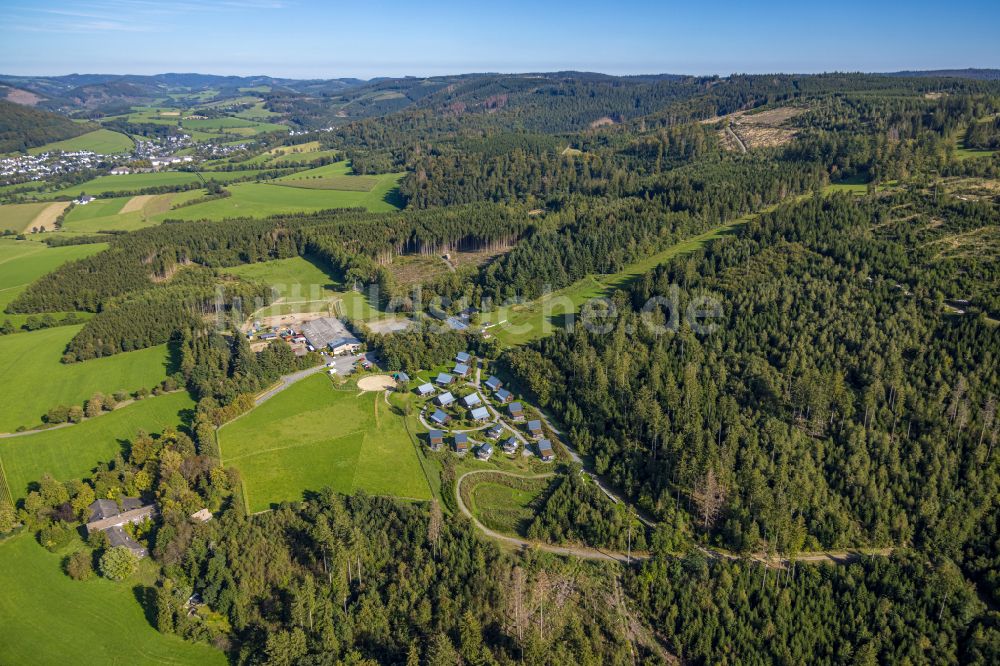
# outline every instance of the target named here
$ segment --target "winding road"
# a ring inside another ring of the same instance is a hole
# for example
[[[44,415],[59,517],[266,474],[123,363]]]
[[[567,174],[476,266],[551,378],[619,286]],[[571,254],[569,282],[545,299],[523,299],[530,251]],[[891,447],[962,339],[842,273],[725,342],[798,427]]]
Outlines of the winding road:
[[[455,481],[455,498],[460,511],[465,516],[487,537],[514,547],[524,549],[535,549],[559,555],[591,560],[613,561],[628,564],[645,560],[650,557],[648,553],[634,551],[629,558],[628,553],[607,549],[600,549],[581,546],[560,546],[504,534],[488,528],[477,519],[463,501],[461,491],[462,482],[468,477],[479,474],[491,474],[526,479],[554,478],[555,472],[528,476],[500,470],[473,470],[460,475]],[[859,560],[865,556],[888,556],[893,552],[893,548],[871,549],[850,549],[835,551],[821,551],[803,552],[790,557],[782,557],[759,553],[743,555],[721,549],[692,544],[694,548],[706,556],[714,559],[739,560],[747,559],[772,568],[784,568],[793,563],[817,563],[844,564]]]

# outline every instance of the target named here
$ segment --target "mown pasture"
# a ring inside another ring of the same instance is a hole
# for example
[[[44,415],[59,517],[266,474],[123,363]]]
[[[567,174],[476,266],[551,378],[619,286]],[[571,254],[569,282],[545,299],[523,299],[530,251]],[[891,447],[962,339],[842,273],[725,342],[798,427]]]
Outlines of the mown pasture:
[[[96,576],[88,581],[73,581],[62,570],[62,559],[67,553],[52,553],[44,549],[27,533],[0,541],[0,620],[3,638],[0,642],[0,663],[60,666],[64,664],[114,664],[225,665],[227,661],[224,654],[205,643],[191,643],[175,635],[160,633],[150,623],[137,597],[142,588],[136,585],[152,585],[155,580],[152,566],[143,566],[133,579],[118,584]]]
[[[244,480],[244,494],[250,512],[261,511],[281,502],[303,500],[304,494],[328,487],[345,494],[361,488],[370,494],[387,495],[424,500],[432,497],[430,488],[403,420],[385,401],[381,392],[361,392],[336,388],[328,377],[322,373],[308,377],[276,395],[247,414],[224,426],[217,432],[224,465],[239,468]]]

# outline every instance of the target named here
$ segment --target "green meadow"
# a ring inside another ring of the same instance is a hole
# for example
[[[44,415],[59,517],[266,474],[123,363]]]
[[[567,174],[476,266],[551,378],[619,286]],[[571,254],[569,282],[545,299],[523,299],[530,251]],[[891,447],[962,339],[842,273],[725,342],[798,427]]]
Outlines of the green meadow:
[[[339,280],[328,273],[320,261],[307,257],[294,257],[225,268],[223,272],[261,283],[277,289],[281,300],[256,314],[260,316],[305,312],[326,312],[332,307],[335,313],[353,320],[370,320],[378,317],[380,313],[363,294],[350,289]]]
[[[754,216],[745,216],[680,242],[626,266],[615,274],[589,276],[565,288],[551,292],[527,303],[507,306],[482,315],[481,322],[498,324],[490,330],[504,345],[517,345],[550,335],[561,325],[566,317],[577,315],[584,304],[594,299],[607,298],[633,280],[676,256],[696,250],[711,240],[731,233]]]
[[[62,666],[66,664],[99,665],[225,665],[227,661],[224,654],[204,643],[187,642],[175,635],[159,633],[148,621],[143,607],[137,599],[138,583],[152,585],[151,568],[144,565],[132,580],[116,583],[95,576],[87,581],[73,581],[62,570],[62,559],[66,553],[51,553],[40,546],[31,536],[25,534],[0,541],[0,623],[3,637],[0,641],[0,663]]]
[[[30,224],[44,209],[53,204],[49,202],[41,203],[11,204],[0,205],[0,231],[9,230],[20,233],[26,229]]]
[[[400,176],[381,176],[379,183],[369,191],[312,190],[267,183],[239,183],[228,187],[233,196],[171,210],[159,217],[193,220],[204,219],[215,220],[233,217],[264,217],[283,213],[302,212],[313,212],[337,208],[363,207],[374,212],[385,212],[397,210],[401,206],[395,189]]]
[[[69,139],[44,145],[29,150],[29,154],[36,155],[44,152],[57,151],[71,152],[84,150],[102,154],[129,153],[134,147],[134,143],[131,138],[124,134],[106,129],[98,129],[91,132]]]
[[[301,501],[305,493],[328,487],[345,494],[361,488],[369,493],[429,500],[431,491],[418,459],[414,444],[407,432],[402,416],[385,403],[382,393],[337,389],[326,375],[321,373],[298,382],[219,430],[218,434],[224,465],[239,468],[244,480],[244,492],[249,511],[265,510],[282,501]]]
[[[49,473],[59,480],[86,478],[98,463],[111,460],[121,451],[124,444],[133,439],[138,431],[161,432],[167,427],[173,427],[185,421],[195,404],[185,391],[148,398],[74,425],[17,436],[0,438],[0,458],[10,491],[15,498],[24,496],[30,483],[36,482],[43,474]]]
[[[96,196],[106,193],[131,192],[154,187],[174,187],[212,180],[222,183],[226,183],[243,178],[255,176],[260,170],[245,170],[225,172],[204,172],[200,173],[188,171],[161,171],[155,172],[100,176],[78,185],[47,193],[46,198],[58,198],[75,197],[83,193]]]
[[[166,377],[172,363],[166,344],[78,363],[64,364],[60,360],[67,344],[80,329],[80,324],[15,334],[0,337],[0,384],[18,389],[7,393],[0,415],[0,432],[10,432],[21,426],[31,427],[40,424],[43,415],[53,406],[80,404],[96,392],[111,393],[120,390],[133,391],[140,388],[152,388]]]
[[[66,262],[87,257],[106,249],[107,245],[102,243],[51,248],[42,243],[31,241],[20,241],[0,239],[0,312],[32,282],[57,268]],[[6,315],[0,314],[0,321]]]

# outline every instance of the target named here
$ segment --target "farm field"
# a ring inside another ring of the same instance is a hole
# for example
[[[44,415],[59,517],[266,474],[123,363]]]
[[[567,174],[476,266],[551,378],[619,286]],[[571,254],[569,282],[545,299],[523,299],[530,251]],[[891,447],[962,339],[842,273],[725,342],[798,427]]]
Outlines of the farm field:
[[[294,187],[313,189],[360,191],[369,192],[384,180],[384,176],[365,176],[353,174],[348,161],[342,161],[298,172],[278,178],[273,183]]]
[[[155,187],[175,187],[203,181],[198,173],[185,171],[159,171],[161,172],[140,173],[112,176],[100,176],[84,183],[45,194],[46,198],[75,197],[83,193],[98,197],[104,193],[128,192]],[[246,177],[253,177],[260,170],[244,170],[227,172],[202,172],[203,180],[214,180],[224,183]]]
[[[167,376],[171,360],[166,344],[159,346],[73,364],[62,364],[60,360],[67,343],[81,329],[80,325],[58,327],[0,337],[0,382],[18,390],[9,392],[0,411],[0,432],[10,432],[21,426],[31,427],[39,424],[44,413],[53,406],[80,404],[96,392],[112,393],[118,390],[132,391],[141,388],[152,388]]]
[[[0,617],[4,637],[0,644],[0,664],[60,665],[68,663],[87,664],[165,664],[176,665],[227,664],[224,654],[208,645],[188,642],[175,635],[159,633],[148,621],[143,608],[136,599],[135,580],[118,583],[95,577],[87,581],[73,581],[61,569],[61,555],[44,550],[30,535],[20,535],[0,543]]]
[[[185,391],[148,398],[79,424],[25,435],[0,438],[0,458],[10,491],[14,498],[23,497],[29,483],[35,482],[46,472],[61,480],[85,478],[98,463],[111,460],[121,450],[124,443],[133,438],[140,429],[152,433],[161,431],[167,427],[174,427],[185,419],[185,414],[193,408],[194,402]]]
[[[239,468],[245,483],[245,496],[250,512],[262,511],[281,501],[300,501],[306,491],[317,491],[327,486],[344,494],[363,488],[368,493],[429,500],[431,492],[401,416],[392,412],[380,392],[359,393],[355,390],[336,389],[325,374],[316,374],[293,385],[242,417],[221,428],[218,434],[224,465]]]
[[[51,231],[54,220],[65,206],[65,204],[57,203],[28,203],[26,204],[14,204],[0,205],[0,230],[10,230],[18,233],[30,231],[31,227],[39,224]]]
[[[0,239],[0,312],[32,282],[55,269],[66,262],[90,256],[104,250],[108,245],[101,243],[51,248],[44,244],[31,241],[19,241]]]
[[[239,183],[227,188],[232,192],[232,196],[176,209],[160,215],[159,219],[168,218],[195,220],[202,219],[219,219],[244,216],[259,217],[292,212],[313,212],[336,208],[363,207],[374,212],[387,212],[399,209],[398,199],[394,190],[400,176],[383,177],[378,186],[367,192],[331,190],[310,190],[267,183]]]
[[[132,151],[134,144],[131,138],[124,134],[106,129],[98,129],[91,132],[69,139],[44,145],[39,147],[33,148],[28,151],[32,155],[59,150],[64,152],[83,151],[90,151],[100,154],[106,154],[127,153]]]
[[[139,195],[131,197],[117,197],[106,199],[98,199],[84,206],[75,206],[65,218],[62,231],[84,233],[95,233],[108,230],[123,231],[130,231],[156,224],[152,217],[169,211],[173,200],[178,193],[168,193],[159,195]]]

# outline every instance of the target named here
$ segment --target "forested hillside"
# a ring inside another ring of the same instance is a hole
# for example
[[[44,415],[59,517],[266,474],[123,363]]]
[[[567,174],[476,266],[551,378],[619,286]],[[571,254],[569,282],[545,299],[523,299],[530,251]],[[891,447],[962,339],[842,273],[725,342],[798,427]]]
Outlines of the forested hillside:
[[[0,99],[0,154],[11,152],[23,152],[31,148],[81,135],[98,128],[92,123],[77,123],[61,115],[17,104]]]
[[[175,425],[135,433],[114,458],[95,460],[81,479],[47,477],[0,495],[0,532],[20,530],[66,558],[67,575],[86,578],[112,549],[101,538],[77,539],[91,500],[137,496],[158,506],[159,516],[130,533],[151,551],[135,596],[158,631],[212,644],[238,665],[403,664],[989,664],[1000,657],[1000,461],[1000,368],[1000,83],[983,76],[838,74],[626,77],[562,72],[322,81],[180,75],[17,80],[86,116],[165,86],[186,115],[200,95],[212,100],[197,117],[124,112],[108,126],[165,142],[191,131],[203,172],[158,170],[159,185],[105,192],[78,215],[157,201],[160,213],[126,228],[111,228],[128,213],[96,215],[91,231],[46,231],[48,246],[101,242],[104,249],[12,286],[4,313],[20,322],[70,313],[83,325],[55,353],[69,369],[125,360],[135,351],[166,344],[171,358],[157,392],[186,390],[191,399]],[[332,183],[357,189],[384,182],[376,208],[267,208],[270,199],[294,189],[296,202]],[[298,342],[300,321],[339,316],[362,348],[338,359]],[[264,451],[231,454],[223,425],[285,410],[255,434]],[[179,123],[236,122],[239,113],[285,123],[224,141]],[[8,140],[37,146],[70,120],[22,128],[40,113],[18,107]],[[410,462],[421,494],[397,490],[394,474]],[[270,496],[259,488],[281,483],[290,470],[313,475]],[[413,389],[435,381],[464,407]],[[87,401],[88,419],[108,419],[101,394]],[[64,205],[58,191],[36,190],[51,198],[22,205]],[[454,365],[463,351],[474,355],[466,377]],[[393,390],[368,395],[358,376]],[[262,462],[255,480],[245,460],[255,454]],[[467,408],[489,403],[485,422]],[[377,475],[378,491],[356,480]]]

